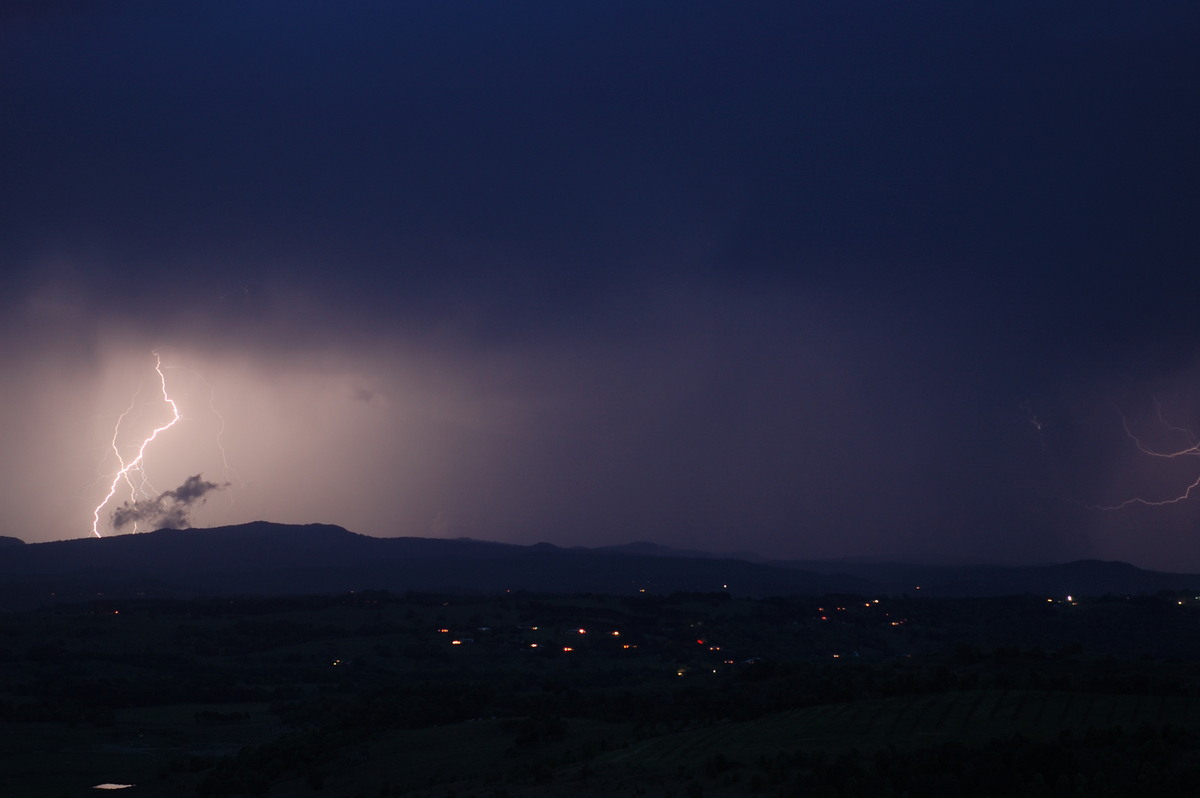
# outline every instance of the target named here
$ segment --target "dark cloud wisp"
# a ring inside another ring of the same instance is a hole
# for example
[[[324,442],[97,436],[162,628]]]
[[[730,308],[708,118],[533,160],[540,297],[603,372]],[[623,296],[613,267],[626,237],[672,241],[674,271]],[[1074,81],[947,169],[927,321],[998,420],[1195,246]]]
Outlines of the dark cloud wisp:
[[[190,476],[177,488],[165,491],[153,498],[126,501],[112,513],[112,526],[119,530],[140,523],[146,523],[155,528],[186,528],[190,525],[189,518],[190,512],[197,503],[203,503],[209,493],[226,488],[229,483],[220,484],[204,480],[199,474]]]

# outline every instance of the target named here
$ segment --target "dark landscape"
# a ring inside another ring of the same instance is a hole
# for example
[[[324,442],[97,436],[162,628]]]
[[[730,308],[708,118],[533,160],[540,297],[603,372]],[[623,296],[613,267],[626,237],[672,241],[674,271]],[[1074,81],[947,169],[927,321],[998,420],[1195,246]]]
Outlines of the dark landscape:
[[[107,783],[139,795],[533,796],[574,795],[716,796],[1193,795],[1200,786],[1200,761],[1193,743],[1200,724],[1200,578],[1093,561],[1033,568],[932,568],[876,563],[763,564],[637,545],[600,551],[414,538],[374,539],[326,525],[258,524],[0,547],[4,611],[0,616],[0,762],[6,795],[78,796]]]
[[[563,548],[547,543],[526,546],[466,539],[374,538],[326,524],[292,525],[258,522],[210,529],[163,529],[149,533],[26,544],[10,537],[0,551],[0,609],[23,609],[95,598],[193,598],[232,595],[296,595],[344,592],[365,589],[481,594],[520,590],[544,593],[659,594],[678,592],[727,592],[734,596],[814,595],[840,593],[953,597],[979,597],[1027,594],[1060,597],[1070,595],[1143,594],[1200,587],[1200,575],[1148,571],[1120,562],[1081,561],[1043,566],[934,566],[868,561],[772,561],[676,550],[646,543],[596,548]]]
[[[0,0],[0,798],[267,796],[271,798],[1197,798],[1200,794],[1200,116],[1200,1],[964,2],[960,0]]]

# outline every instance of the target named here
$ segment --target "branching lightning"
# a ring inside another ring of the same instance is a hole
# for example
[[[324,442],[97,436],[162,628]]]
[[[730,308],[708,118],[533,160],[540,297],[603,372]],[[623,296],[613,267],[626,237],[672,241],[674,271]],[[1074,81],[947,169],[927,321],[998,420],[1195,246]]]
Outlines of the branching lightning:
[[[136,392],[129,408],[121,414],[114,428],[112,443],[120,468],[113,478],[107,494],[94,510],[92,530],[94,536],[101,537],[99,530],[100,514],[105,506],[112,500],[120,483],[125,480],[136,498],[137,488],[132,475],[135,471],[140,473],[143,489],[149,486],[143,468],[146,449],[157,439],[159,435],[177,424],[182,417],[177,405],[168,393],[166,380],[159,354],[154,352],[156,362],[155,369],[159,379],[163,401],[170,407],[172,415],[170,421],[154,429],[142,442],[138,448],[136,456],[127,464],[121,456],[116,442],[121,423],[133,408],[137,396]]]
[[[230,475],[232,471],[224,444],[225,419],[217,409],[215,387],[199,373],[182,366],[164,364],[158,352],[153,351],[160,396],[153,401],[162,404],[162,410],[156,410],[160,419],[163,410],[170,410],[170,420],[162,421],[140,441],[134,450],[120,444],[124,428],[137,407],[145,384],[138,386],[128,406],[119,414],[113,427],[110,446],[118,468],[111,476],[106,494],[93,511],[92,534],[100,538],[101,515],[115,500],[123,482],[128,488],[128,498],[111,508],[107,519],[117,531],[130,526],[135,533],[141,523],[182,528],[189,526],[189,515],[196,506],[205,502],[208,493],[231,488]],[[187,371],[208,390],[208,407],[219,424],[216,434],[216,443],[227,480],[220,484],[204,480],[199,472],[189,476],[177,487],[159,492],[151,483],[146,468],[146,458],[151,446],[162,439],[174,427],[187,419],[180,408],[178,385],[174,391],[168,391],[167,371],[174,369]],[[107,475],[96,481],[108,481]]]
[[[189,371],[209,390],[208,406],[213,415],[217,419],[219,426],[215,438],[216,446],[220,454],[227,486],[233,485],[231,479],[238,479],[237,471],[230,466],[223,440],[226,428],[226,420],[217,408],[216,403],[216,388],[200,373],[182,366],[168,366],[167,369],[177,369]],[[233,504],[233,492],[230,488],[230,503]]]
[[[1131,428],[1125,415],[1121,414],[1124,433],[1141,453],[1151,457],[1171,460],[1188,457],[1200,457],[1200,443],[1196,443],[1196,437],[1190,430],[1170,423],[1163,416],[1161,405],[1156,401],[1156,410],[1158,419],[1166,429],[1183,435],[1189,443],[1186,447],[1173,450],[1162,450],[1148,446]],[[1118,510],[1135,505],[1154,507],[1176,504],[1190,499],[1196,491],[1200,491],[1200,477],[1197,477],[1180,492],[1162,499],[1149,499],[1142,497],[1134,497],[1112,505],[1084,504],[1088,509],[1099,510]]]

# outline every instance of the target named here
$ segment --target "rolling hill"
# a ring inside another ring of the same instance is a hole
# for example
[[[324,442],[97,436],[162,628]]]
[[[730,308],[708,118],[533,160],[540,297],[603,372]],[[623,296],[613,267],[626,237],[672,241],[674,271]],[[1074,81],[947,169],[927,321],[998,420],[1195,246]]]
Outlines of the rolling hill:
[[[546,543],[525,546],[467,539],[374,538],[326,524],[291,525],[261,522],[205,529],[161,529],[154,532],[20,545],[17,540],[0,548],[0,608],[15,609],[108,596],[180,597],[322,593],[368,590],[486,593],[514,591],[617,594],[727,591],[744,596],[814,595],[834,593],[947,596],[976,596],[1021,594],[1070,595],[1132,594],[1200,588],[1200,576],[1146,571],[1124,563],[1089,561],[1043,566],[932,566],[846,561],[755,561],[642,544],[598,549],[562,548]]]

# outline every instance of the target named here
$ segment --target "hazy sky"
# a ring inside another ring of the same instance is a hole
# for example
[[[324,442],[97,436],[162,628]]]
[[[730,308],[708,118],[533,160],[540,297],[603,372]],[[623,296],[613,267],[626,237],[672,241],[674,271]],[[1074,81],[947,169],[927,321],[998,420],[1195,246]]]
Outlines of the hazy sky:
[[[206,525],[256,520],[336,523],[363,534],[460,536],[573,546],[652,540],[671,545],[792,557],[874,556],[937,561],[1037,562],[1093,556],[1176,570],[1200,570],[1200,497],[1164,507],[1087,508],[1180,495],[1200,474],[1200,457],[1153,458],[1126,435],[1122,418],[1148,451],[1184,450],[1200,436],[1200,100],[1200,12],[1194,2],[983,3],[862,1],[420,2],[29,2],[0,10],[0,502],[3,534],[36,541],[91,535],[94,511],[144,438],[173,417],[155,370],[156,354],[181,418],[146,447],[144,464],[99,512],[101,535],[146,528],[157,517]]]

